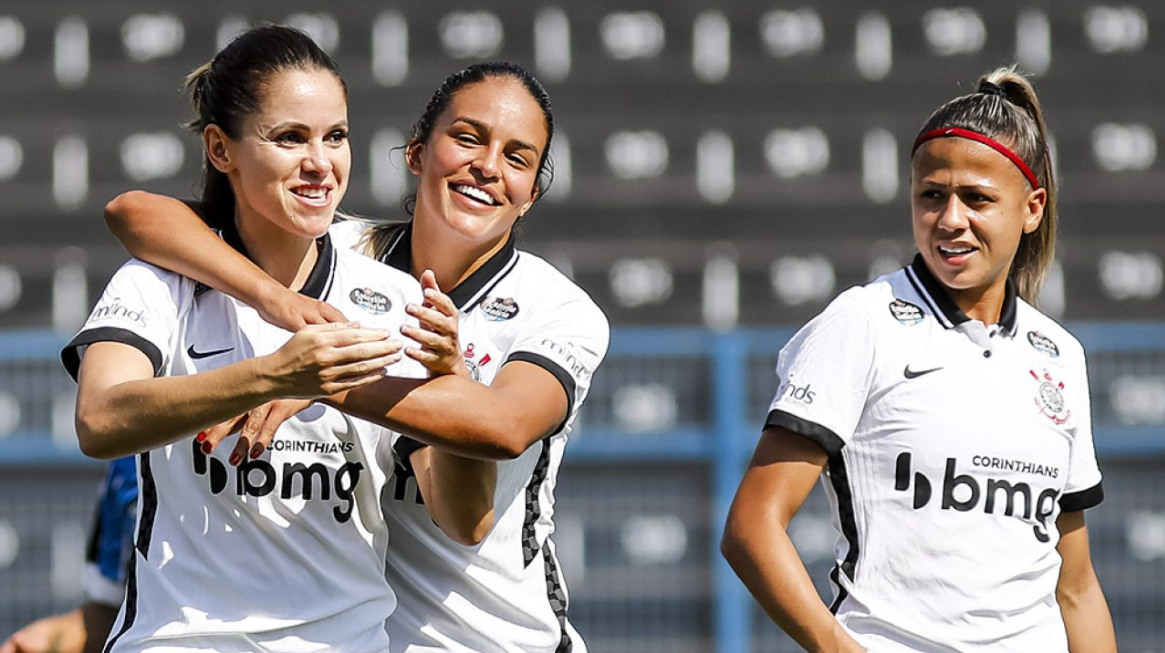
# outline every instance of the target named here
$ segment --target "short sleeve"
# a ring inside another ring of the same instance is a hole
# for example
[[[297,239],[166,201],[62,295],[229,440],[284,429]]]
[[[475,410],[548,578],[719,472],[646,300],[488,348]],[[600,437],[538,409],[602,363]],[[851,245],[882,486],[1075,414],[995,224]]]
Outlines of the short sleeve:
[[[86,597],[89,601],[115,607],[121,604],[125,589],[127,569],[133,549],[133,541],[138,493],[135,458],[131,456],[113,461],[108,468],[98,499],[86,554],[86,566],[83,584]]]
[[[62,350],[62,360],[69,374],[76,380],[84,352],[89,344],[106,341],[122,342],[138,349],[150,359],[156,377],[162,372],[172,353],[172,343],[176,333],[183,282],[183,277],[138,260],[131,260],[122,266],[114,275],[86,322],[78,333]]]
[[[874,331],[868,312],[853,294],[843,293],[820,314],[804,326],[781,350],[776,371],[778,388],[766,420],[766,426],[777,426],[809,438],[821,446],[831,457],[837,455],[852,437],[864,409],[869,391],[874,355]]]
[[[1091,419],[1090,398],[1085,357],[1080,347],[1078,361],[1074,366],[1071,386],[1064,388],[1072,402],[1072,421],[1074,433],[1071,448],[1071,457],[1064,492],[1060,499],[1061,510],[1067,512],[1087,509],[1098,505],[1104,498],[1101,475],[1095,453]]]
[[[520,361],[538,365],[552,374],[564,388],[568,403],[567,417],[556,433],[568,428],[589,390],[593,374],[605,356],[609,344],[610,330],[606,315],[587,297],[576,296],[551,307],[547,307],[522,325],[522,331],[513,343],[507,362]]]

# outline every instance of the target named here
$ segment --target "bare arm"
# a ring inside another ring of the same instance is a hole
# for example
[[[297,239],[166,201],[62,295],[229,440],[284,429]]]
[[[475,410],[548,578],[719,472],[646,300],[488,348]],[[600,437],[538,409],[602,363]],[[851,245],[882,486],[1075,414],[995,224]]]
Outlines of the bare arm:
[[[566,417],[567,405],[566,391],[554,376],[543,367],[520,361],[506,364],[489,387],[457,375],[446,375],[426,380],[386,378],[365,388],[338,394],[325,400],[345,412],[371,421],[457,455],[484,460],[512,459],[518,457],[532,444],[553,433]]]
[[[398,358],[399,343],[387,339],[387,333],[379,330],[342,328],[338,325],[307,327],[272,355],[248,359],[214,370],[192,375],[154,378],[151,360],[137,348],[118,342],[100,342],[89,345],[79,371],[76,425],[82,452],[96,458],[113,458],[151,449],[231,418],[278,396],[312,397],[357,387],[383,378],[383,368]]]
[[[473,459],[451,454],[439,448],[425,447],[411,454],[410,459],[422,496],[432,518],[445,534],[461,544],[475,545],[481,542],[494,526],[494,496],[497,474],[497,462]]]
[[[237,252],[208,228],[199,215],[183,202],[173,198],[141,191],[131,191],[118,196],[106,205],[104,213],[107,227],[132,256],[206,284],[255,308],[267,322],[291,331],[297,331],[307,325],[346,321],[343,315],[331,305],[291,291],[274,280],[248,259]]]
[[[723,555],[768,615],[806,650],[814,652],[857,652],[863,650],[843,629],[816,592],[802,561],[787,534],[788,524],[800,508],[828,461],[827,453],[811,440],[778,427],[770,427],[764,432],[731,506],[721,546]]]
[[[1083,511],[1063,512],[1056,522],[1061,535],[1057,549],[1063,560],[1057,587],[1057,600],[1061,608],[1066,628],[1070,653],[1117,653],[1116,639],[1109,609],[1091,561],[1087,531]]]

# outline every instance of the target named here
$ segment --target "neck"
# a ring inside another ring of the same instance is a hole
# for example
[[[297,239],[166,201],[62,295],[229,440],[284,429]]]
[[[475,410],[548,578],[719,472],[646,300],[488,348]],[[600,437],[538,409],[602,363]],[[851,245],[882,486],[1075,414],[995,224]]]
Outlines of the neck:
[[[245,217],[240,210],[235,217],[236,228],[251,260],[266,273],[282,285],[293,290],[299,290],[306,282],[318,258],[318,250],[314,239],[289,233],[264,218],[257,216]]]
[[[1003,305],[1006,295],[1006,276],[1003,279],[985,288],[956,290],[946,289],[953,301],[969,318],[977,320],[988,326],[998,323],[1001,317]]]
[[[410,243],[412,256],[410,273],[418,279],[424,270],[432,270],[442,291],[446,293],[460,285],[506,245],[511,234],[507,232],[495,242],[477,243],[452,239],[443,236],[438,229],[426,228],[427,222],[414,219]]]

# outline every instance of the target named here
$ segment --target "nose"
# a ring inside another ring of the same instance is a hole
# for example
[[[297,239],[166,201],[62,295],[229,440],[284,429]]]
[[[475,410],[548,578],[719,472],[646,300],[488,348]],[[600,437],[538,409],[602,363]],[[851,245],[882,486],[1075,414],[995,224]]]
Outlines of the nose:
[[[302,165],[305,171],[316,173],[322,175],[328,174],[333,169],[333,163],[323,142],[313,142],[307,144],[305,153]]]
[[[492,144],[488,147],[481,149],[479,155],[473,162],[473,168],[479,172],[482,177],[489,179],[497,178],[498,174],[500,159],[503,154],[501,150],[501,143],[497,144]]]
[[[950,231],[959,231],[967,228],[969,224],[966,213],[969,209],[961,200],[957,193],[951,193],[938,219],[937,224],[940,228]]]

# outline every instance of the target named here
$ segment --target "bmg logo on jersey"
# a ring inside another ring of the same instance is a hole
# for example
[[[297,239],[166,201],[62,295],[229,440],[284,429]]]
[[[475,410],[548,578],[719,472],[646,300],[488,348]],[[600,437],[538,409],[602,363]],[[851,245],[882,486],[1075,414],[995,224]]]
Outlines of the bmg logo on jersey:
[[[942,483],[940,509],[962,512],[974,510],[982,503],[984,513],[995,514],[999,503],[1006,501],[1001,513],[1007,517],[1016,517],[1029,522],[1034,519],[1033,532],[1037,540],[1044,543],[1050,541],[1048,519],[1054,512],[1060,493],[1058,489],[1046,488],[1033,497],[1035,490],[1029,483],[986,477],[980,480],[971,475],[957,473],[957,459],[947,458]],[[920,472],[912,472],[912,455],[904,451],[896,458],[894,490],[906,492],[913,486],[913,509],[918,510],[928,505],[932,499],[933,491],[931,479]]]
[[[310,501],[318,494],[321,501],[330,501],[333,495],[341,504],[333,508],[333,516],[338,523],[345,523],[350,520],[354,506],[354,494],[364,466],[356,462],[346,462],[334,471],[320,463],[305,465],[301,463],[283,463],[280,475],[271,463],[261,459],[246,460],[235,468],[235,491],[238,496],[260,497],[270,495],[278,488],[281,499],[292,499],[297,487],[303,499]],[[193,472],[200,476],[209,476],[211,494],[219,495],[229,486],[229,468],[221,460],[204,454],[201,450],[201,444],[192,439],[193,449]]]

